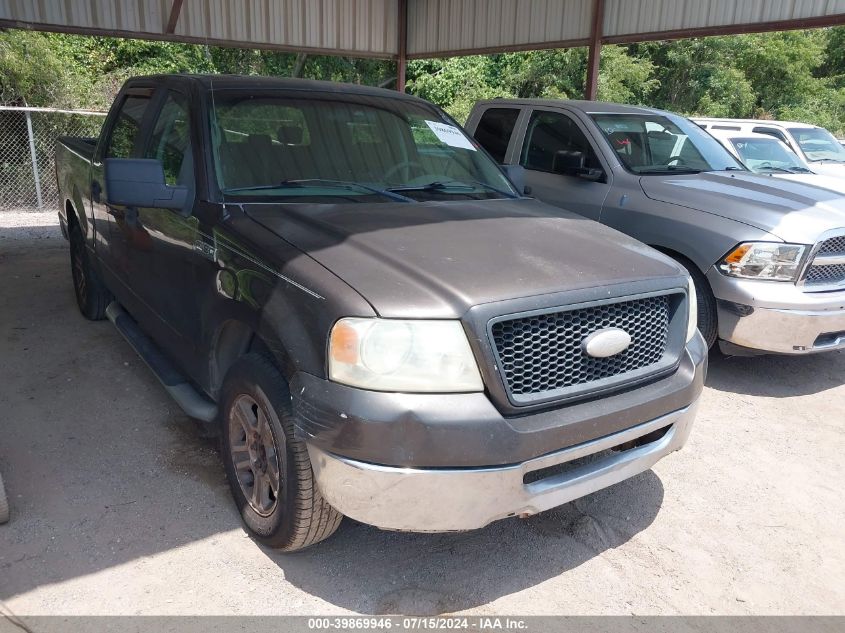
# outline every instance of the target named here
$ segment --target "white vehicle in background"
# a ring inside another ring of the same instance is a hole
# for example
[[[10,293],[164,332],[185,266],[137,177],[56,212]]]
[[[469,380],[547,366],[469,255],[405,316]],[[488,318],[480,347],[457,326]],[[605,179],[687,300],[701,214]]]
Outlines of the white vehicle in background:
[[[831,190],[845,196],[845,180],[815,173],[803,159],[792,151],[780,140],[771,136],[755,133],[747,133],[710,129],[709,132],[732,154],[737,158],[750,170],[755,173],[816,186]]]
[[[705,118],[691,118],[694,122],[712,134],[716,132],[758,133],[774,137],[782,141],[793,151],[808,163],[811,169],[816,173],[845,179],[845,147],[826,129],[804,123],[762,120]]]

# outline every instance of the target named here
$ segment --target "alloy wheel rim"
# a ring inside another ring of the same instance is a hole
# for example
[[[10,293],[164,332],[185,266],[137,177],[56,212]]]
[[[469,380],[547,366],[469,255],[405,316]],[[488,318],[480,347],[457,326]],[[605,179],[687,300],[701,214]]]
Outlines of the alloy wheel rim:
[[[251,395],[241,394],[233,402],[229,417],[229,449],[237,481],[250,507],[261,516],[270,516],[277,506],[281,479],[277,446],[267,413]]]

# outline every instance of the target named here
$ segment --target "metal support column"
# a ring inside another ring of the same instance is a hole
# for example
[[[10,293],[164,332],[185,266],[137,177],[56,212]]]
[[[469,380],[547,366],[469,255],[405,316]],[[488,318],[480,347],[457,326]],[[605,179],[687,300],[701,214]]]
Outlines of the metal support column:
[[[400,92],[405,92],[407,55],[407,0],[398,0],[398,40],[397,75],[396,89]]]
[[[29,145],[36,193],[37,207],[39,210],[43,209],[43,203],[39,171],[37,161],[37,157],[30,111],[25,112]]]
[[[595,100],[597,96],[603,30],[604,0],[594,0],[589,50],[587,76],[585,95],[585,99],[590,100]]]

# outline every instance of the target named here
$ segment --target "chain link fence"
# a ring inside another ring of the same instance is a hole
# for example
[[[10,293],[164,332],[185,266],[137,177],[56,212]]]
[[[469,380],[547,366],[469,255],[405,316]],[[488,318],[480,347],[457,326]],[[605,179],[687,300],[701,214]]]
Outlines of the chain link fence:
[[[58,196],[54,160],[56,139],[61,136],[71,136],[94,137],[98,135],[105,116],[102,112],[0,106],[0,212],[10,210],[22,211],[51,210],[58,207]]]

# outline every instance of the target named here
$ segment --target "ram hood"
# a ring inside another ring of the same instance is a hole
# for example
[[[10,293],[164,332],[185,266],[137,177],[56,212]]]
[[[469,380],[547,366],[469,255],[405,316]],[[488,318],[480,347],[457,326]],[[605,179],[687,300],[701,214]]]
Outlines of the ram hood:
[[[643,191],[651,199],[690,208],[741,222],[766,231],[787,242],[812,244],[827,230],[845,227],[845,199],[839,191],[797,181],[741,172],[715,172],[692,175],[643,176],[640,180]]]
[[[624,286],[611,286],[660,277],[677,279],[682,272],[674,262],[650,248],[610,228],[531,199],[478,201],[317,205],[289,205],[258,204],[244,205],[245,212],[255,221],[315,259],[365,297],[382,317],[451,318],[462,316],[473,305],[584,288],[608,286],[608,293],[625,294]]]

